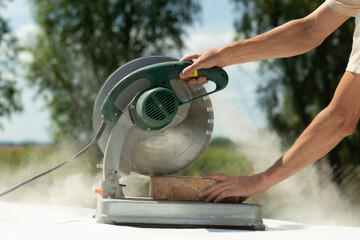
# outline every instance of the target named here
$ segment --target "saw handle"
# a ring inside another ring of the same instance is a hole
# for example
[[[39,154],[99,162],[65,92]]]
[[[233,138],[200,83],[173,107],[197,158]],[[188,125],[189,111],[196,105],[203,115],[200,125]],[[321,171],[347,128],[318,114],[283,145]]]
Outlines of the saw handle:
[[[190,77],[197,78],[203,76],[204,76],[210,81],[214,82],[216,86],[216,88],[212,91],[200,96],[198,96],[185,102],[182,102],[182,104],[187,103],[219,91],[223,89],[227,86],[228,82],[228,76],[227,74],[222,68],[218,67],[211,67],[213,68],[200,69],[191,74]],[[185,68],[193,63],[189,62],[186,61],[181,63],[185,64],[179,73]]]

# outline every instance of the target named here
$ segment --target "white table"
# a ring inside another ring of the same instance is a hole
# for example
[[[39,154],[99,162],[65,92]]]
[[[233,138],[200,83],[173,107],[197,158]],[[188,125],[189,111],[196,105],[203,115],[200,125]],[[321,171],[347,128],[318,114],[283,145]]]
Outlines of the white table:
[[[96,210],[92,209],[68,207],[44,205],[35,205],[15,203],[0,202],[0,240],[29,240],[34,239],[39,240],[43,239],[50,240],[56,239],[77,240],[85,240],[122,239],[127,240],[131,239],[148,240],[154,239],[159,240],[163,239],[170,240],[204,239],[209,240],[215,239],[224,240],[246,240],[256,239],[277,240],[304,239],[345,240],[352,239],[360,240],[360,227],[323,226],[313,225],[308,225],[285,221],[265,219],[266,231],[225,230],[221,229],[208,229],[204,228],[196,229],[146,228],[131,227],[110,225],[97,223],[93,216]]]

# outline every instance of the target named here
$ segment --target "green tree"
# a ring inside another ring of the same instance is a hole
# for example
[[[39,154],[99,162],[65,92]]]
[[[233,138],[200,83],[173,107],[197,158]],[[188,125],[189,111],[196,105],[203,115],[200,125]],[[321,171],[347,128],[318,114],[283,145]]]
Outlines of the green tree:
[[[235,143],[228,138],[224,137],[215,137],[210,141],[209,146],[214,147],[219,147],[231,149],[237,148],[236,147]]]
[[[0,15],[0,117],[9,116],[13,112],[21,110],[20,95],[18,90],[16,86],[16,65],[17,47],[17,43],[16,38],[12,35],[11,30],[6,20]],[[0,8],[4,8],[7,1],[3,0],[0,0]]]
[[[349,20],[324,41],[321,46],[305,54],[291,58],[262,61],[261,67],[263,82],[258,88],[259,102],[266,112],[271,127],[282,137],[285,146],[291,144],[295,139],[309,124],[315,116],[319,112],[329,104],[335,89],[346,67],[352,44],[352,35],[354,28],[354,20]],[[240,18],[235,21],[235,27],[239,38],[252,36],[267,31],[288,21],[306,16],[325,1],[319,0],[234,0],[235,6],[242,13]],[[333,168],[334,179],[341,185],[344,167],[351,164],[360,165],[360,132],[358,128],[353,135],[347,138],[327,155]]]
[[[91,130],[91,115],[95,97],[102,83],[116,68],[125,63],[136,58],[148,55],[162,55],[174,51],[180,50],[184,45],[182,38],[188,25],[192,24],[200,10],[200,6],[196,0],[177,1],[173,0],[107,0],[97,1],[47,0],[41,1],[31,0],[35,19],[41,28],[34,45],[29,47],[29,51],[33,53],[33,61],[29,64],[28,80],[39,88],[39,95],[45,98],[51,114],[52,130],[56,141],[65,135],[88,141]]]

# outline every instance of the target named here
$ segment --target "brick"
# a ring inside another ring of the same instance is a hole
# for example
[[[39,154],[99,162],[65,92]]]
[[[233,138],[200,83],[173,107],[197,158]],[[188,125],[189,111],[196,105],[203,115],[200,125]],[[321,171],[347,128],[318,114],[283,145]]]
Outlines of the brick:
[[[159,200],[189,201],[203,202],[205,198],[201,198],[197,195],[201,192],[217,183],[218,181],[210,179],[205,179],[197,177],[188,177],[184,176],[180,177],[174,176],[151,176],[150,179],[150,190],[149,188],[150,197]],[[223,200],[223,202],[236,203],[240,202],[238,197],[231,197]]]

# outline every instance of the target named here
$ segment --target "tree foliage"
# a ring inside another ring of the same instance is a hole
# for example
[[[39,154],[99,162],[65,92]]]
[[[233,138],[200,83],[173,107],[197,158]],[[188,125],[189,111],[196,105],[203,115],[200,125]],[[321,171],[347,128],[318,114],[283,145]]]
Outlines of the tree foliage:
[[[52,129],[56,140],[66,134],[79,139],[88,139],[91,128],[91,114],[96,94],[104,81],[118,66],[136,58],[148,55],[162,55],[172,51],[181,49],[184,44],[182,38],[185,32],[185,27],[192,23],[200,9],[199,3],[195,0],[178,1],[174,0],[110,0],[96,1],[46,0],[42,1],[32,0],[32,6],[36,22],[39,24],[41,30],[34,45],[29,48],[33,55],[33,60],[29,66],[28,80],[39,88],[39,95],[45,97],[51,113]]]
[[[226,137],[215,137],[210,141],[209,146],[214,147],[220,147],[230,149],[235,149],[236,147],[235,143],[230,139]]]
[[[9,116],[13,112],[21,110],[20,96],[18,90],[16,86],[16,65],[17,47],[17,43],[16,38],[12,35],[11,30],[6,20],[0,15],[0,117]],[[7,1],[3,0],[0,0],[0,8],[4,8]]]
[[[305,54],[290,58],[263,61],[261,67],[264,81],[258,88],[259,102],[266,112],[271,127],[275,129],[282,138],[285,145],[292,143],[295,139],[310,123],[317,113],[327,106],[331,100],[337,85],[345,70],[351,50],[352,42],[352,35],[354,28],[354,20],[348,20],[317,48]],[[247,38],[257,34],[262,33],[291,20],[303,17],[310,13],[325,1],[318,0],[234,0],[238,10],[242,12],[241,17],[235,21],[235,27],[239,37],[243,36]],[[354,134],[346,139],[328,155],[330,161],[334,169],[334,177],[341,183],[343,165],[360,164],[360,130],[358,129]]]

